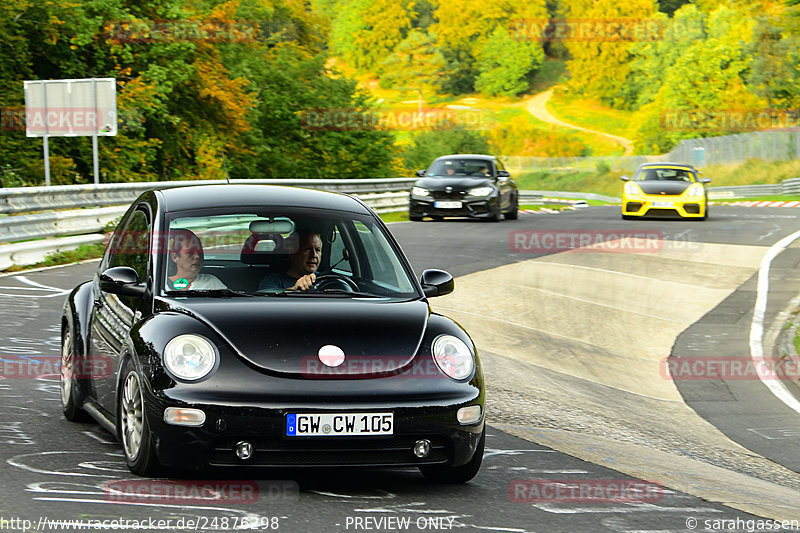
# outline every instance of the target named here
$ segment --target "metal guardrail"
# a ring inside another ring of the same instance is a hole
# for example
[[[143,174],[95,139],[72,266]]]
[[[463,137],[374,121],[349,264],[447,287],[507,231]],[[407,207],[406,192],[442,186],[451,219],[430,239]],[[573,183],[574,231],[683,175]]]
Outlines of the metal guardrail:
[[[129,204],[145,191],[158,188],[198,185],[225,184],[226,180],[198,180],[192,181],[151,182],[90,185],[75,185],[0,189],[0,214],[10,214],[27,213],[35,211],[121,205]],[[384,179],[290,179],[230,180],[230,183],[261,184],[295,186],[356,194],[371,194],[409,190],[416,178],[388,178]]]
[[[742,198],[761,196],[786,195],[800,195],[800,178],[785,180],[779,184],[746,185],[742,186],[722,186],[709,188],[709,199]]]
[[[611,203],[620,202],[622,198],[591,193],[585,193],[566,191],[546,191],[524,190],[520,192],[520,201],[531,201],[540,200],[546,197],[557,197],[570,199],[597,200]]]
[[[115,206],[96,209],[65,211],[49,211],[45,213],[30,215],[22,215],[0,218],[0,243],[19,241],[58,236],[76,235],[101,232],[108,224],[124,214],[127,206]]]

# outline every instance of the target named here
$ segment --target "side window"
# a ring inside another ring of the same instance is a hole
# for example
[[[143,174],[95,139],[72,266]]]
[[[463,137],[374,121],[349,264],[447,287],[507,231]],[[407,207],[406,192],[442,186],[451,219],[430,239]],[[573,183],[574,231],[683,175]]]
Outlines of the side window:
[[[350,259],[346,254],[344,241],[338,225],[337,225],[332,233],[333,241],[330,245],[330,250],[329,263],[333,268],[331,269],[335,272],[352,275],[353,271]]]
[[[496,159],[495,162],[498,172],[500,170],[506,170],[502,163],[499,159]]]
[[[144,211],[140,209],[133,213],[125,230],[115,238],[115,248],[111,257],[109,266],[128,266],[136,270],[140,280],[146,280],[148,273],[149,247],[150,241],[150,226],[148,217]]]
[[[388,262],[386,251],[381,248],[381,243],[378,242],[370,229],[360,221],[356,221],[354,224],[357,236],[367,256],[369,265],[374,281],[381,280],[391,280],[391,285],[396,285],[396,281],[393,266]]]

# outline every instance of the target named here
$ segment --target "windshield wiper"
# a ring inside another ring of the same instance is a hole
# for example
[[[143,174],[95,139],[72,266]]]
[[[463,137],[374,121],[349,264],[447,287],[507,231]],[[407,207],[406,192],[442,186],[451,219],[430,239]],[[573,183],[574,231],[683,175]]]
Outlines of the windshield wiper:
[[[198,290],[188,289],[190,290],[176,290],[166,291],[167,296],[183,296],[190,295],[195,296],[218,297],[231,297],[235,296],[254,297],[254,294],[243,291],[239,291],[228,289]]]

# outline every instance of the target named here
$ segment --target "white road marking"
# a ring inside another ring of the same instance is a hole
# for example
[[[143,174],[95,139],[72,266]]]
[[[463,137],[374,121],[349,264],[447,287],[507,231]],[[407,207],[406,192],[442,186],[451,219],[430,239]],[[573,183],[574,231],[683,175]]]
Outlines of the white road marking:
[[[103,438],[91,431],[82,431],[82,433],[104,444],[108,444],[117,445],[117,441],[111,441]]]
[[[546,512],[557,514],[580,514],[584,513],[591,514],[618,513],[626,514],[637,512],[671,512],[694,513],[721,513],[724,511],[711,508],[695,507],[668,507],[644,503],[619,506],[615,506],[603,507],[599,506],[575,507],[563,507],[552,504],[533,504],[533,506]]]
[[[758,275],[757,295],[750,333],[750,354],[756,368],[760,369],[760,363],[764,363],[764,352],[763,345],[764,325],[769,289],[769,274],[771,263],[775,257],[792,243],[800,237],[800,230],[785,237],[770,247],[761,262]],[[779,399],[790,408],[800,414],[800,402],[792,395],[781,381],[773,376],[763,376],[761,371],[757,371],[759,378],[766,387]]]

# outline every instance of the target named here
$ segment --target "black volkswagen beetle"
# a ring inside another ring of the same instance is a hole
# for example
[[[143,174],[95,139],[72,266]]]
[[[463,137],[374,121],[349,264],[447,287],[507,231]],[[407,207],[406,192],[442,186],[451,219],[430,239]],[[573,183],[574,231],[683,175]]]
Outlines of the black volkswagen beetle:
[[[420,179],[415,182],[410,194],[409,217],[411,221],[421,221],[426,215],[438,221],[446,217],[471,217],[499,221],[502,215],[507,219],[514,219],[518,218],[519,194],[516,183],[510,178],[510,174],[496,157],[488,155],[472,154],[458,154],[439,157],[425,170],[416,171]]]
[[[476,349],[467,333],[451,319],[431,312],[427,298],[452,292],[454,279],[442,270],[425,270],[417,282],[410,265],[383,222],[359,200],[347,195],[295,188],[254,185],[208,185],[150,191],[140,196],[121,219],[94,277],[72,291],[65,303],[62,322],[61,384],[63,412],[70,421],[89,414],[121,441],[130,470],[141,475],[156,475],[162,466],[189,468],[246,466],[283,467],[332,466],[418,467],[430,481],[463,483],[476,475],[481,463],[485,439],[484,380]],[[299,263],[313,273],[313,286],[302,291],[279,281]]]

